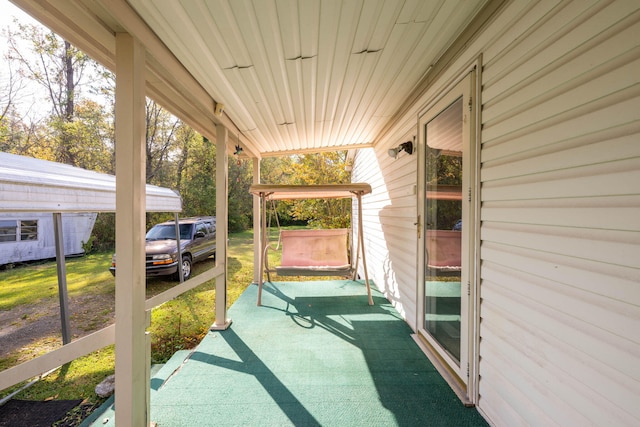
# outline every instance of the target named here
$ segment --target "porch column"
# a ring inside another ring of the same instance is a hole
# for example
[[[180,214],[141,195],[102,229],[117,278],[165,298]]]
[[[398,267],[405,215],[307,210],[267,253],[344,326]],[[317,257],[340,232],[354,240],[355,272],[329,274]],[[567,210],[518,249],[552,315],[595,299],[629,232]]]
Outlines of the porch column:
[[[262,252],[263,243],[261,238],[262,234],[261,209],[260,211],[261,199],[258,195],[253,195],[253,236],[254,258],[254,274],[253,283],[258,284],[262,274],[261,270],[263,251]],[[253,158],[253,184],[260,184],[260,158]]]
[[[117,266],[116,285],[115,370],[117,389],[115,396],[115,419],[118,426],[149,426],[149,417],[146,396],[150,385],[147,381],[149,366],[146,353],[145,278],[145,212],[146,208],[145,185],[145,82],[144,78],[145,54],[143,46],[128,33],[117,33],[116,38],[116,95],[115,99],[116,177],[116,246]]]
[[[231,322],[227,317],[227,253],[228,231],[228,168],[227,145],[228,133],[226,127],[217,124],[216,129],[216,234],[216,265],[222,265],[224,273],[216,278],[215,320],[210,330],[223,330],[228,328]]]

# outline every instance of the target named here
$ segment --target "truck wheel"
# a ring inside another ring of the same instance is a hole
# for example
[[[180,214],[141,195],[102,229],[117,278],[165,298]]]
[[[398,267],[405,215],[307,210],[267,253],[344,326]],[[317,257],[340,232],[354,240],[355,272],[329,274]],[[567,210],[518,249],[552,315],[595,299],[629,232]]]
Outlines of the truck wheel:
[[[191,275],[192,271],[192,260],[190,256],[191,255],[183,255],[182,257],[182,261],[181,266],[183,273],[183,278],[185,281],[189,279]],[[176,274],[176,281],[180,279],[179,275],[179,271],[178,271],[174,274]]]

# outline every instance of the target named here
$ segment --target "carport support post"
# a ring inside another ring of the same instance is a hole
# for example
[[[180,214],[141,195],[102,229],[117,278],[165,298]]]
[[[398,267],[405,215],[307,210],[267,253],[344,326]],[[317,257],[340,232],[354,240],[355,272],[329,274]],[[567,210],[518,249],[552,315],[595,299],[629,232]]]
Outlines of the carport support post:
[[[53,213],[53,218],[57,267],[57,275],[58,281],[62,336],[63,340],[63,344],[67,344],[71,342],[70,325],[68,307],[68,298],[66,274],[66,266],[64,250],[64,240],[62,224],[62,218],[61,213]]]
[[[227,145],[228,132],[224,126],[218,124],[216,128],[216,232],[216,265],[223,265],[223,275],[216,277],[215,320],[210,330],[224,330],[228,328],[231,323],[231,319],[227,319],[227,253],[228,231],[228,168]]]
[[[115,371],[117,388],[115,394],[115,424],[121,426],[149,426],[149,409],[147,401],[150,385],[147,379],[149,375],[149,361],[147,357],[145,298],[145,222],[146,198],[145,175],[146,171],[145,142],[145,51],[140,42],[127,33],[116,33],[116,94],[115,98],[116,180],[116,242],[117,266],[115,301],[116,322],[115,327]]]

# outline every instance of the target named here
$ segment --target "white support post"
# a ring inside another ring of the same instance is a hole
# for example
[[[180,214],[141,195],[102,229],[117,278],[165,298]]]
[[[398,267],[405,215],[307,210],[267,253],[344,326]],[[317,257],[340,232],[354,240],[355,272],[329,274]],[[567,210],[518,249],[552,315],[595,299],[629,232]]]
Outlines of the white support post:
[[[149,367],[146,345],[145,292],[145,212],[146,208],[145,187],[146,160],[145,155],[145,52],[143,46],[128,33],[117,33],[116,38],[116,102],[115,107],[116,139],[116,251],[118,270],[116,277],[116,305],[115,370],[117,389],[115,396],[115,419],[118,426],[149,426],[149,417],[146,396],[150,385],[147,380]]]
[[[367,266],[366,259],[366,250],[364,244],[363,228],[362,207],[362,194],[357,192],[358,208],[358,226],[359,246],[361,250],[363,269],[364,269],[365,283],[368,295],[368,305],[374,305],[371,292]]]
[[[253,281],[255,284],[259,284],[261,280],[262,270],[261,270],[263,251],[262,252],[263,243],[261,239],[262,234],[261,209],[261,197],[254,195],[253,198],[253,236],[254,258],[254,277]],[[253,162],[253,184],[260,184],[260,159],[254,157]]]
[[[266,222],[266,197],[262,192],[260,195],[260,206],[261,204],[259,235],[260,233],[260,247],[259,266],[260,274],[259,272],[257,306],[261,306],[261,302],[262,290],[264,282],[264,274],[266,259],[266,246],[267,242],[266,229],[267,231]]]
[[[228,228],[228,168],[227,145],[228,133],[226,128],[221,125],[217,125],[216,146],[216,265],[222,265],[224,274],[216,279],[215,320],[210,330],[224,330],[228,328],[231,323],[231,319],[227,319],[227,262]]]

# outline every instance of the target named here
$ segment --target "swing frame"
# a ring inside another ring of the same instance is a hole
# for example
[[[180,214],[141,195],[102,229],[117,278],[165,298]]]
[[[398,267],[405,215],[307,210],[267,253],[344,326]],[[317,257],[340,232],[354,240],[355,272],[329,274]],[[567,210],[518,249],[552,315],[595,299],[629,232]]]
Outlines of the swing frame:
[[[270,273],[279,271],[277,266],[275,270],[268,268],[267,252],[270,247],[267,237],[267,221],[266,214],[268,201],[281,200],[311,199],[318,198],[326,199],[331,198],[356,198],[358,207],[358,236],[355,253],[351,250],[351,259],[348,265],[344,265],[341,269],[326,267],[320,272],[324,268],[317,265],[295,266],[295,275],[304,276],[335,276],[350,277],[355,280],[358,268],[358,262],[362,257],[362,264],[367,292],[369,305],[373,305],[368,275],[364,245],[362,213],[362,196],[371,193],[371,185],[364,183],[352,183],[348,184],[300,185],[285,185],[253,184],[248,191],[254,195],[260,197],[261,220],[260,247],[260,273],[258,283],[258,292],[257,305],[261,306],[261,297],[265,273],[271,282]],[[327,233],[323,230],[304,230],[304,236],[311,236],[316,239]],[[293,275],[293,270],[287,268],[286,275]],[[278,247],[281,242],[282,235],[279,235]],[[341,229],[349,232],[351,229]],[[333,233],[328,233],[334,238]]]

